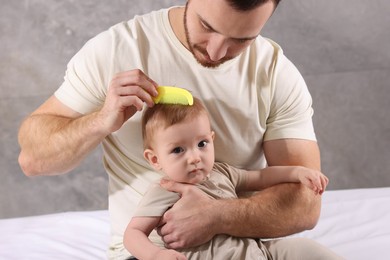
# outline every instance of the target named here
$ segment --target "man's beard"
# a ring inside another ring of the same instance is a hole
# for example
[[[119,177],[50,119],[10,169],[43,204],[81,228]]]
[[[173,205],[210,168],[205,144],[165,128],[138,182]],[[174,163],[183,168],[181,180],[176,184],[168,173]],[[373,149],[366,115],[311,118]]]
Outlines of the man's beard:
[[[184,14],[184,22],[185,34],[187,43],[189,50],[193,55],[197,62],[201,65],[208,68],[215,68],[227,61],[232,59],[234,57],[230,57],[226,56],[219,60],[215,62],[212,62],[200,59],[195,53],[196,50],[199,54],[200,52],[203,57],[209,57],[206,49],[196,44],[193,44],[190,39],[187,23],[187,17],[188,1],[186,4]]]

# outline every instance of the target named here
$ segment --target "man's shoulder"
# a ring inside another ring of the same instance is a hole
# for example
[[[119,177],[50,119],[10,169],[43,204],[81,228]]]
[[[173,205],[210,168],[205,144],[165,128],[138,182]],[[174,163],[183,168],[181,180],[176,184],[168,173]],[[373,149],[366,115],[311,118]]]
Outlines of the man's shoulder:
[[[250,60],[249,64],[252,64],[252,69],[258,71],[258,70],[262,71],[266,68],[274,67],[277,60],[284,57],[283,51],[280,45],[274,41],[268,38],[259,35],[253,43],[249,47],[246,52],[247,53],[241,57],[244,59]],[[272,70],[265,69],[269,72],[274,71]],[[264,77],[264,74],[261,75]]]
[[[255,43],[255,45],[258,46],[269,48],[275,51],[283,51],[281,46],[278,43],[271,39],[260,35],[256,38]]]
[[[155,10],[147,13],[136,15],[130,19],[126,21],[122,21],[110,27],[110,30],[119,30],[126,29],[126,27],[139,26],[156,25],[160,24],[161,19],[166,15],[168,15],[168,13],[169,9],[162,9],[158,10]]]

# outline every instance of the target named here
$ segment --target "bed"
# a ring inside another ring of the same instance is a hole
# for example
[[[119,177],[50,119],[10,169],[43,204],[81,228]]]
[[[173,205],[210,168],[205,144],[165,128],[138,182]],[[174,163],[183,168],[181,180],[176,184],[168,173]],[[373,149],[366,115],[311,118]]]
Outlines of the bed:
[[[0,260],[19,259],[35,259],[39,260],[52,259],[70,259],[75,260],[80,259],[106,259],[106,250],[109,240],[109,220],[107,211],[68,212],[29,217],[6,219],[0,220]],[[323,196],[323,208],[319,222],[315,229],[297,234],[295,236],[311,238],[329,247],[347,259],[356,260],[365,259],[382,260],[389,259],[388,250],[390,243],[390,187],[385,188],[357,189],[328,191]]]

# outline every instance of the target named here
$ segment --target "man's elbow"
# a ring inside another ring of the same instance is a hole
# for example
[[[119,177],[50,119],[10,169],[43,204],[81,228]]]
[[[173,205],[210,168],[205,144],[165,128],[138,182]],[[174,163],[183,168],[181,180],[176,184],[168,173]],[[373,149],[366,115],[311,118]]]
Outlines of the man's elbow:
[[[305,230],[310,230],[314,228],[317,224],[319,220],[321,211],[321,195],[315,194],[312,190],[305,187],[301,187],[302,196],[304,197],[305,204],[304,209],[303,209],[305,213],[302,217],[303,219],[302,228]]]
[[[309,216],[307,217],[303,227],[304,230],[311,230],[315,228],[317,224],[319,219],[319,215],[315,214],[309,214]]]
[[[30,160],[28,160],[27,156],[24,155],[23,151],[21,151],[18,157],[18,162],[21,169],[23,173],[27,176],[32,176],[34,175],[32,170]]]
[[[25,153],[26,152],[21,151],[18,158],[18,162],[21,169],[24,174],[29,177],[37,176],[42,175],[46,175],[47,173],[43,170],[42,163],[37,159],[32,156]]]

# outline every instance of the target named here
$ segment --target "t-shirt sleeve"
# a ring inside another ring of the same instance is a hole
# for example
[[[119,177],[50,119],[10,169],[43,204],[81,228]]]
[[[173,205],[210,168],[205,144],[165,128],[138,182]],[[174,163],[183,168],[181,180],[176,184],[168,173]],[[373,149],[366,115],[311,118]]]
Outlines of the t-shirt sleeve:
[[[95,111],[103,105],[111,76],[111,66],[112,62],[111,55],[112,36],[109,30],[100,34],[88,41],[70,61],[67,66],[66,73],[64,77],[64,81],[57,91],[54,94],[57,99],[70,108],[82,114],[87,114]]]
[[[314,140],[316,140],[312,119],[313,113],[312,102],[312,98],[309,92],[306,84],[301,74],[291,61],[284,55],[280,47],[276,47],[278,50],[274,65],[274,69],[271,81],[270,112],[267,122],[267,126],[264,138],[265,141],[278,139],[291,138]]]

